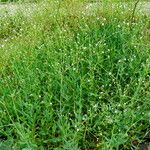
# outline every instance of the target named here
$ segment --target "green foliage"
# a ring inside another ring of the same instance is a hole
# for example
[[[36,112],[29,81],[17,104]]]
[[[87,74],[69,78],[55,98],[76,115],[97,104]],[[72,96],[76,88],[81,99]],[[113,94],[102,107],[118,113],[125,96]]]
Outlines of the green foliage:
[[[145,136],[149,134],[150,122],[150,92],[150,56],[148,28],[149,16],[136,15],[134,22],[130,23],[131,11],[130,7],[125,8],[121,6],[117,6],[111,9],[110,5],[105,3],[102,7],[93,8],[86,3],[77,1],[68,3],[69,1],[51,1],[47,3],[39,3],[38,10],[29,16],[20,13],[8,17],[0,18],[1,23],[0,30],[1,47],[0,72],[0,150],[8,145],[10,150],[12,148],[19,150],[33,149],[65,149],[69,150],[90,149],[100,149],[104,150],[119,149],[130,149],[139,145],[133,145],[133,141],[142,142]]]

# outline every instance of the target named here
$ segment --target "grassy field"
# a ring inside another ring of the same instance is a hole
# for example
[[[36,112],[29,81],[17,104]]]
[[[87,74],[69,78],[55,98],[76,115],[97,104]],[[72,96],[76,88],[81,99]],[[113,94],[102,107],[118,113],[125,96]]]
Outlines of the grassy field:
[[[13,15],[6,15],[0,18],[0,150],[94,150],[139,150],[145,141],[147,146],[150,139],[150,16],[142,14],[137,11],[133,14],[133,4],[127,4],[104,2],[99,3],[95,9],[91,9],[92,5],[86,1],[77,0],[73,1],[67,0],[61,1],[51,0],[37,3],[37,9],[29,17],[19,11]]]

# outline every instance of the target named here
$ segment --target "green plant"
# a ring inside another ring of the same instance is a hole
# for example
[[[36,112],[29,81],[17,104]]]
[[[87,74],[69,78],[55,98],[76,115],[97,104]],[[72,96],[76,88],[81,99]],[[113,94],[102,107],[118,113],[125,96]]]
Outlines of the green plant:
[[[150,117],[149,113],[150,107],[150,96],[149,92],[150,82],[150,59],[149,38],[147,34],[146,35],[149,17],[135,14],[136,18],[131,31],[130,28],[130,19],[132,10],[130,6],[117,3],[113,6],[105,1],[102,6],[96,7],[84,1],[51,1],[47,2],[41,2],[37,4],[37,10],[29,17],[21,13],[4,18],[0,18],[1,39],[0,62],[0,133],[1,147],[8,145],[16,150],[29,149],[66,149],[70,150],[87,149],[100,149],[104,150],[119,149],[130,149],[138,145],[133,145],[134,141],[140,142],[149,133]]]

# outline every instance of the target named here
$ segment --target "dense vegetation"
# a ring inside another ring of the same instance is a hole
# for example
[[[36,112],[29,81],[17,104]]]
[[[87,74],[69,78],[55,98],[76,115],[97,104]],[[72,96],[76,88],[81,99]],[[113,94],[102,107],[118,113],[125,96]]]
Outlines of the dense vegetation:
[[[0,99],[0,149],[7,150],[15,149],[16,150],[31,150],[58,149],[74,150],[85,149],[89,150],[96,149],[106,150],[119,149],[138,149],[140,142],[141,144],[150,133],[150,48],[149,31],[150,29],[149,16],[136,13],[131,21],[132,8],[127,4],[111,4],[106,2],[101,4],[93,9],[92,5],[83,1],[55,1],[52,0],[48,3],[44,2],[39,4],[36,12],[29,17],[20,12],[14,15],[10,15],[0,18]]]

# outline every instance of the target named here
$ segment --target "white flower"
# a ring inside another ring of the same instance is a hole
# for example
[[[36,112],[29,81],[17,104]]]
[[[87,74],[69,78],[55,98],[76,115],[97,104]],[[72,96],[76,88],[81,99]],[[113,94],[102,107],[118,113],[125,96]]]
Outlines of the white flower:
[[[127,27],[128,26],[131,24],[127,23]]]
[[[106,21],[106,18],[103,18],[104,21]]]
[[[5,45],[1,45],[2,49],[4,46]]]
[[[90,82],[89,78],[87,81]]]
[[[119,28],[122,26],[118,25],[118,29]]]
[[[112,73],[110,72],[107,74],[112,75]]]

